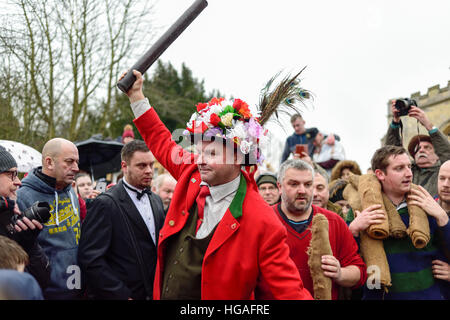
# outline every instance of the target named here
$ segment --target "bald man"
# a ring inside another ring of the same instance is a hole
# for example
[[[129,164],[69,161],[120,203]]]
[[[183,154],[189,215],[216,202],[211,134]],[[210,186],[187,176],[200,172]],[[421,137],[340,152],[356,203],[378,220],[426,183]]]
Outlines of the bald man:
[[[154,183],[152,187],[152,191],[156,193],[161,199],[163,203],[165,213],[167,213],[173,194],[177,182],[169,173],[165,173],[165,174],[158,175],[158,176],[154,181]]]
[[[440,167],[438,175],[438,181],[437,185],[438,191],[438,202],[440,205],[447,213],[450,217],[450,160],[446,160]],[[435,278],[447,281],[446,288],[447,299],[450,299],[450,266],[447,262],[437,259],[433,261],[432,271]],[[450,250],[444,250],[446,259],[450,259]]]
[[[438,189],[439,203],[444,210],[450,215],[450,160],[448,160],[442,164],[439,171],[438,178]]]
[[[77,254],[80,231],[79,203],[72,187],[72,183],[76,174],[79,170],[78,165],[79,157],[77,147],[70,141],[60,138],[55,138],[48,141],[44,146],[42,152],[42,166],[36,168],[29,172],[28,176],[22,180],[22,186],[17,192],[17,202],[21,210],[31,207],[36,201],[44,201],[49,203],[51,210],[51,218],[44,226],[38,237],[38,241],[50,261],[51,271],[50,285],[45,289],[44,294],[45,299],[77,299],[81,293],[81,283],[80,270],[77,263]]]

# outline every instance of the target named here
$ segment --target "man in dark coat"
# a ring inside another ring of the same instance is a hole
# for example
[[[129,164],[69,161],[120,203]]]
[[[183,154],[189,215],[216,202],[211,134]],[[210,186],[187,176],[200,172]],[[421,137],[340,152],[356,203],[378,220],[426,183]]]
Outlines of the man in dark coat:
[[[150,191],[153,172],[154,157],[142,140],[135,140],[125,145],[122,150],[122,169],[125,177],[105,193],[98,196],[92,203],[82,227],[79,249],[79,261],[87,288],[89,297],[97,299],[151,299],[156,263],[157,236],[164,222],[164,211],[161,199],[155,194]]]

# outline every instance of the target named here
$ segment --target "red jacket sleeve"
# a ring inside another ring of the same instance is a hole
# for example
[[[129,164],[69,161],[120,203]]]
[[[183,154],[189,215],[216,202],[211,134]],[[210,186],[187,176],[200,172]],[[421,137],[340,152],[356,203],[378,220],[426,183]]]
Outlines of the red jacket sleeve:
[[[188,152],[178,145],[172,140],[172,135],[162,122],[153,107],[151,108],[133,121],[148,147],[162,166],[168,170],[177,181],[186,166],[195,163],[195,159],[194,154]]]

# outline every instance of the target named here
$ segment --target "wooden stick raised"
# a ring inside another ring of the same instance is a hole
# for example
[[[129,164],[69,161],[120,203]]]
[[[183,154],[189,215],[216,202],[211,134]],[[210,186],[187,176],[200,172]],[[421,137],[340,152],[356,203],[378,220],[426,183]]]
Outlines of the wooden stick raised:
[[[196,0],[178,19],[157,41],[130,69],[130,71],[136,70],[144,74],[148,69],[160,56],[191,23],[203,10],[208,4],[206,0]],[[131,88],[136,79],[132,72],[128,72],[117,84],[118,88],[125,93]]]

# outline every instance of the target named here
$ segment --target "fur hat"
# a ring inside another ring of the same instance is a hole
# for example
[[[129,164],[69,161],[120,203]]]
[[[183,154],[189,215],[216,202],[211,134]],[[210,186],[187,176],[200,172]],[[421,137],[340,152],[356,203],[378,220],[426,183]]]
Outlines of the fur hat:
[[[17,167],[17,163],[13,156],[7,151],[4,147],[0,146],[0,172],[8,171],[10,169],[14,167]]]
[[[329,185],[329,202],[330,200],[333,204],[334,203],[340,200],[345,200],[343,196],[343,192],[345,188],[349,182],[343,179],[338,178],[338,179],[332,181]]]
[[[411,139],[408,145],[408,151],[413,158],[415,158],[414,157],[418,150],[418,147],[416,150],[416,148],[420,142],[426,141],[427,142],[432,143],[431,140],[430,136],[426,135],[417,135],[412,138]]]
[[[362,174],[359,166],[356,161],[348,160],[342,160],[337,163],[332,170],[331,174],[330,181],[333,181],[340,178],[343,169],[348,168],[353,174],[360,175]]]

